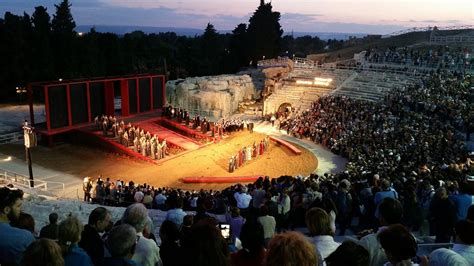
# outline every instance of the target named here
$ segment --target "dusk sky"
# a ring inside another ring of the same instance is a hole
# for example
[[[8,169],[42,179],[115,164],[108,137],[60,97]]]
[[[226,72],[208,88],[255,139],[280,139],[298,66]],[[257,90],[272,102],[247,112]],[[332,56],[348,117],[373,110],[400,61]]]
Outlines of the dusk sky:
[[[386,34],[412,27],[468,25],[474,25],[474,1],[469,0],[312,0],[272,0],[273,9],[281,13],[281,23],[285,32],[334,32],[357,33],[375,33]],[[233,30],[238,23],[247,23],[249,18],[259,4],[260,0],[236,0],[232,1],[224,0],[71,0],[72,6],[72,12],[77,25],[123,25],[191,28],[204,29],[207,23],[211,22],[217,30]],[[31,15],[35,6],[42,5],[48,8],[49,15],[53,15],[55,11],[54,4],[61,0],[0,0],[0,8],[1,18],[6,11],[21,15],[24,11]]]

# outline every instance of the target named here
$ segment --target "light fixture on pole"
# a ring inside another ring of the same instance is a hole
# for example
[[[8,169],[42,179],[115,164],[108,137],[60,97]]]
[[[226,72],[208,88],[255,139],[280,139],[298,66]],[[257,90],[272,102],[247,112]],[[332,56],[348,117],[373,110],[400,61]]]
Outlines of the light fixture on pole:
[[[32,167],[31,153],[30,148],[34,147],[38,144],[37,143],[36,135],[34,131],[34,127],[32,127],[29,125],[27,120],[25,120],[23,124],[24,136],[24,141],[25,149],[27,164],[28,164],[29,178],[30,182],[29,183],[32,188],[34,187],[34,181]]]

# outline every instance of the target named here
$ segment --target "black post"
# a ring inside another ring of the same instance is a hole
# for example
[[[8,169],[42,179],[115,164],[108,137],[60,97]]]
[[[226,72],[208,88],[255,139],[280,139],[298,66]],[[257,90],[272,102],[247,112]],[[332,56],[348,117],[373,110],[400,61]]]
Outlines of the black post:
[[[30,183],[30,187],[33,188],[34,186],[34,181],[32,167],[31,153],[30,148],[25,146],[26,156],[28,167]]]

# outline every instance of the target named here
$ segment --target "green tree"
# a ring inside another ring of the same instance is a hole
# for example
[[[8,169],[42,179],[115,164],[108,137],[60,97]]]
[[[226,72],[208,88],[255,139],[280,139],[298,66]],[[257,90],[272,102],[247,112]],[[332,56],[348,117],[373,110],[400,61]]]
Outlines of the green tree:
[[[250,58],[252,59],[254,65],[256,65],[257,61],[261,59],[265,56],[267,58],[272,58],[278,56],[280,52],[281,38],[283,31],[279,22],[281,13],[272,11],[272,7],[271,3],[265,3],[264,0],[261,0],[260,5],[249,20],[249,25],[247,30],[249,43],[248,46],[250,54]]]

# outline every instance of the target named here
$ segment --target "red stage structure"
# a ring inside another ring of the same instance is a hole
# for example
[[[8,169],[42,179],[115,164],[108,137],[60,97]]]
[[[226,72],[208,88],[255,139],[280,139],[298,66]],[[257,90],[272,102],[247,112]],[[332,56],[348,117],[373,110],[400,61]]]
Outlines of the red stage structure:
[[[74,80],[47,82],[37,82],[28,84],[27,89],[31,123],[39,134],[47,137],[50,144],[54,135],[62,133],[90,124],[96,116],[104,115],[119,115],[122,117],[151,112],[160,110],[165,103],[165,75],[144,74],[140,75]],[[44,102],[45,108],[46,123],[35,125],[33,107],[33,103],[37,101]],[[121,101],[118,114],[116,112],[115,100],[119,99],[120,95]]]

